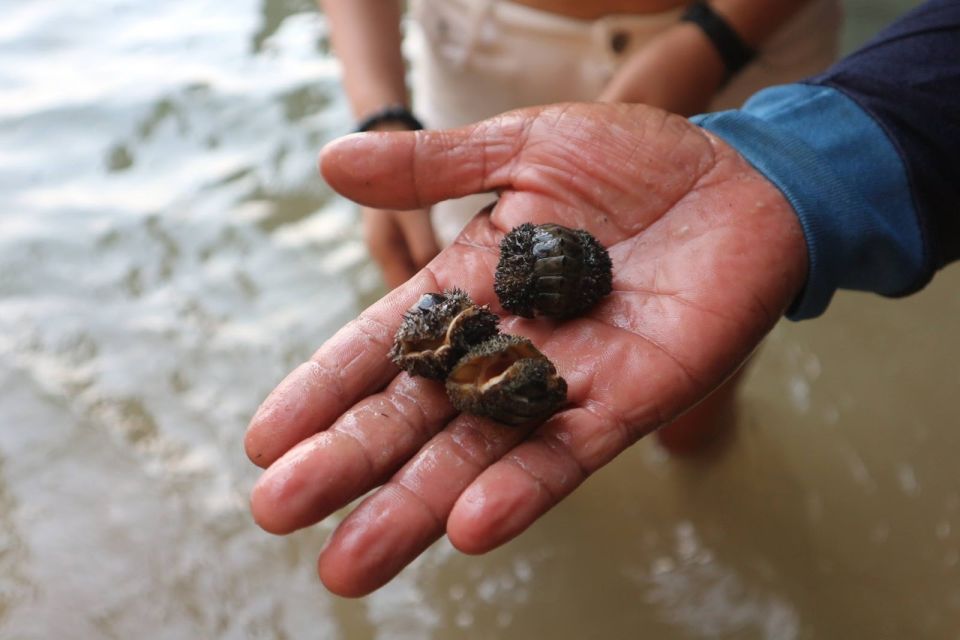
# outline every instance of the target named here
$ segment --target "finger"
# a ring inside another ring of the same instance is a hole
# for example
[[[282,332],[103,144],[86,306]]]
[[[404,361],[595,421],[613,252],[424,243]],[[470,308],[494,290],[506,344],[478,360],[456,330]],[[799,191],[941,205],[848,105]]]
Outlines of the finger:
[[[402,284],[415,274],[419,268],[414,263],[402,231],[395,218],[395,212],[365,208],[361,212],[365,241],[371,256],[380,268],[385,282],[390,290]]]
[[[365,398],[339,418],[332,427],[308,438],[282,456],[258,480],[251,494],[251,510],[257,523],[271,533],[284,534],[316,523],[388,478],[456,413],[446,397],[442,384],[401,374],[381,393]]]
[[[253,463],[266,468],[293,446],[305,438],[326,428],[359,399],[384,387],[398,371],[388,360],[387,355],[396,328],[404,312],[426,291],[437,290],[438,285],[430,272],[424,272],[387,296],[340,330],[315,353],[312,358],[289,374],[261,405],[252,419],[245,437],[245,450]]]
[[[331,187],[346,197],[370,206],[403,210],[422,208],[443,200],[497,189],[509,184],[510,164],[523,147],[526,131],[539,112],[533,109],[514,112],[460,129],[405,132],[352,134],[326,145],[321,152],[319,163],[321,173]]]
[[[334,593],[350,597],[365,595],[386,583],[443,534],[447,515],[462,490],[485,468],[524,437],[525,431],[474,417],[461,415],[435,437],[385,485],[361,503],[335,530],[319,557],[318,570],[321,580]]]
[[[403,236],[410,256],[414,265],[417,269],[421,268],[431,261],[440,251],[431,222],[429,210],[395,211],[393,216]]]

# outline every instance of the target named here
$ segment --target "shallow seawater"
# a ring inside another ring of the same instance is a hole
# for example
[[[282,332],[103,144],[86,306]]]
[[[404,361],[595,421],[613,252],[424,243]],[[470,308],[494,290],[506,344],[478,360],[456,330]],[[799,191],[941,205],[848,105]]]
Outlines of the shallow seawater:
[[[517,540],[484,557],[466,557],[441,541],[386,588],[358,601],[330,596],[314,577],[315,556],[335,520],[282,539],[261,532],[246,513],[247,492],[258,474],[242,453],[242,432],[256,405],[284,374],[379,294],[380,282],[362,247],[352,206],[334,197],[314,175],[316,149],[350,128],[321,18],[306,0],[45,2],[8,2],[0,29],[0,638],[304,638],[345,639],[646,637],[662,639],[957,638],[960,633],[960,482],[953,470],[960,439],[958,425],[960,270],[948,269],[923,293],[898,303],[858,294],[842,294],[822,321],[779,325],[749,368],[736,433],[724,450],[702,460],[674,460],[646,441],[623,455]],[[906,3],[851,4],[850,45]]]

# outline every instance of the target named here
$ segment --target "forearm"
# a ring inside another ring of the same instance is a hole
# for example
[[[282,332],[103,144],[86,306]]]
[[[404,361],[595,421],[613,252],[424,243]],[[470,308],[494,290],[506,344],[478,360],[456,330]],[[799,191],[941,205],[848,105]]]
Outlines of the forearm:
[[[678,21],[627,59],[599,96],[600,101],[617,102],[641,102],[686,115],[703,111],[731,74],[717,46],[700,26],[688,21]],[[713,0],[708,4],[732,29],[748,48],[757,50],[809,0],[788,0],[773,2],[766,0]]]
[[[342,65],[343,85],[355,116],[359,119],[388,105],[408,103],[404,64],[401,53],[400,21],[402,13],[400,0],[318,0],[328,20],[334,49]]]
[[[814,317],[824,311],[836,289],[859,289],[890,296],[906,295],[922,287],[939,267],[960,257],[960,94],[960,4],[941,0],[919,7],[859,51],[817,78],[760,92],[741,109],[697,118],[700,125],[725,139],[784,193],[799,217],[805,233],[810,263],[806,287],[792,311],[792,318]]]

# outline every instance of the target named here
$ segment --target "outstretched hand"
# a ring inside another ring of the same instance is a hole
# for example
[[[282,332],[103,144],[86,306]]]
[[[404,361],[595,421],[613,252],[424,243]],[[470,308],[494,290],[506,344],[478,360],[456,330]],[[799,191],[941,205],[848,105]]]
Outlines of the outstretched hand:
[[[347,325],[285,379],[260,407],[246,434],[246,451],[255,464],[267,468],[253,490],[251,508],[256,521],[269,532],[286,533],[315,523],[375,488],[339,525],[320,554],[319,575],[327,587],[339,595],[361,596],[383,585],[445,532],[456,547],[467,553],[484,553],[513,538],[628,446],[698,402],[737,368],[800,291],[806,274],[806,250],[799,223],[783,195],[728,146],[683,119],[649,107],[593,104],[557,106],[513,112],[458,130],[354,135],[331,143],[321,154],[321,172],[335,190],[370,207],[401,209],[424,207],[441,200],[494,189],[502,194],[494,209],[477,216],[458,239],[418,274]],[[584,317],[562,322],[504,317],[502,330],[529,336],[556,365],[569,384],[567,408],[536,428],[510,427],[469,415],[457,415],[446,398],[442,384],[399,373],[386,356],[403,312],[424,293],[457,286],[502,315],[492,287],[500,237],[515,225],[550,221],[590,230],[609,250],[614,266],[613,292]]]

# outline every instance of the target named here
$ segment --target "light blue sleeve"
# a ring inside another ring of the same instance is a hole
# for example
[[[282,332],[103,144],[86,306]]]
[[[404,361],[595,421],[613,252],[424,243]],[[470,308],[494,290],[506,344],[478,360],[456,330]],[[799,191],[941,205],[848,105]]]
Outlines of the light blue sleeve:
[[[793,320],[812,318],[824,313],[836,289],[857,289],[894,297],[909,292],[924,272],[926,250],[904,164],[894,146],[876,121],[843,93],[830,87],[796,84],[772,87],[756,94],[741,109],[696,116],[692,121],[726,141],[783,193],[800,219],[810,257],[806,286],[786,315]]]

